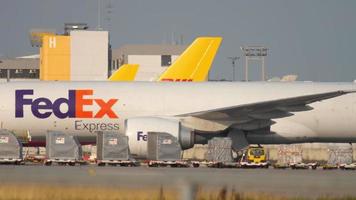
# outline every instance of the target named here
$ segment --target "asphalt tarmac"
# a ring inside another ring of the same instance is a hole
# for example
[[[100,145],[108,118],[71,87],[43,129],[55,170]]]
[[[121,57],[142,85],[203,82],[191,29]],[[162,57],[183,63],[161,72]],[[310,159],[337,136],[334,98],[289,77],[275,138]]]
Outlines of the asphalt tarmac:
[[[109,186],[132,187],[153,187],[158,186],[173,187],[185,185],[190,186],[210,187],[219,189],[225,186],[240,192],[263,192],[291,196],[323,196],[327,195],[338,196],[356,196],[356,171],[330,170],[295,170],[287,169],[283,170],[273,169],[225,169],[203,168],[159,168],[137,167],[98,167],[94,165],[82,166],[40,166],[26,165],[22,166],[0,165],[0,183],[45,184],[68,185],[97,186],[104,187]]]

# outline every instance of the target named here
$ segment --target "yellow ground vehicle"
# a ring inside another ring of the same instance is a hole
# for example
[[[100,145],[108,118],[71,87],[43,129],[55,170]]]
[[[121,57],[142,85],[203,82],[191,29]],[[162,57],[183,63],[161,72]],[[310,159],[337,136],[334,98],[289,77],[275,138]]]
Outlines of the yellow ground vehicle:
[[[242,168],[268,168],[269,164],[267,161],[267,158],[266,151],[263,147],[259,146],[250,146],[245,150],[241,159],[240,164]]]
[[[254,148],[253,146],[248,148],[246,154],[247,152],[247,162],[251,162],[256,163],[266,162],[266,152],[264,148],[259,146],[255,147]]]

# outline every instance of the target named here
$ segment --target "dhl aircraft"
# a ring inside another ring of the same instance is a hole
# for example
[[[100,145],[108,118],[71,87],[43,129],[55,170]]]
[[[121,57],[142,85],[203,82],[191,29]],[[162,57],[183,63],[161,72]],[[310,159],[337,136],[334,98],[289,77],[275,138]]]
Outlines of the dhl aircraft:
[[[135,79],[136,74],[139,68],[139,65],[137,64],[125,64],[121,66],[120,66],[118,70],[113,73],[109,78],[108,80],[111,81],[134,81]]]
[[[221,37],[198,37],[177,59],[172,65],[168,67],[166,71],[161,74],[157,81],[191,82],[195,82],[206,81],[208,77],[208,74],[217,51],[221,43],[222,39]],[[109,79],[111,81],[133,81],[138,69],[138,65],[126,64],[118,69]]]

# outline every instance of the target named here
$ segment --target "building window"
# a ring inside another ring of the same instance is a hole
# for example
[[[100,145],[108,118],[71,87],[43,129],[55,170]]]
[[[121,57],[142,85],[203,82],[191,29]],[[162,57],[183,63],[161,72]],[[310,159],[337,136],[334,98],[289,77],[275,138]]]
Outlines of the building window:
[[[115,69],[115,60],[112,60],[112,69]]]
[[[0,78],[7,78],[7,69],[1,69],[0,72]]]
[[[10,78],[13,79],[38,79],[39,77],[39,70],[37,69],[10,69]],[[0,74],[1,79],[2,78],[6,78],[7,76],[7,71],[3,71],[3,69]]]
[[[162,67],[166,67],[171,65],[171,55],[162,55],[161,58],[161,65]]]

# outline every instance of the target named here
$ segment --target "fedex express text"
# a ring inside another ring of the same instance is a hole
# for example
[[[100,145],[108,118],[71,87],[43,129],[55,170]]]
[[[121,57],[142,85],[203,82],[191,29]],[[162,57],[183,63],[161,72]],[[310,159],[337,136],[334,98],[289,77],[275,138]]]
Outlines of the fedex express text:
[[[94,92],[92,89],[74,90],[68,90],[68,97],[63,99],[63,97],[52,100],[45,97],[40,97],[34,98],[35,93],[33,89],[22,89],[15,91],[15,118],[24,118],[25,115],[24,110],[24,106],[29,106],[31,110],[31,114],[38,119],[46,119],[53,116],[59,119],[75,118],[74,127],[75,130],[82,130],[91,132],[96,131],[116,131],[120,128],[118,123],[110,123],[86,121],[85,119],[100,119],[106,117],[110,119],[119,119],[117,113],[113,110],[113,106],[117,103],[118,99],[113,99],[106,100],[99,98],[92,98]],[[89,109],[85,109],[84,106],[91,106],[95,104],[100,108],[97,112]],[[65,105],[68,109],[64,111],[60,109]]]

